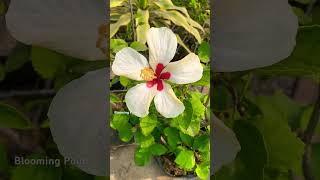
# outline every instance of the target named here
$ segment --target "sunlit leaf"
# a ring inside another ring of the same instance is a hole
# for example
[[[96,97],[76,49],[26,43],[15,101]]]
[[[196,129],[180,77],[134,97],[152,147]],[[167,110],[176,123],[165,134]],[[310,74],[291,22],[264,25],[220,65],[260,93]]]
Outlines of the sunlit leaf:
[[[141,130],[143,135],[148,136],[158,124],[157,117],[154,115],[149,115],[143,118],[140,118],[140,124]]]
[[[110,24],[110,38],[112,38],[118,31],[121,26],[125,26],[129,24],[131,21],[130,17],[131,17],[130,13],[126,13],[126,14],[121,15],[117,22],[115,23]]]
[[[183,149],[185,150],[180,151],[180,152],[177,156],[175,160],[175,163],[177,163],[177,165],[184,169],[191,170],[195,165],[195,161],[194,152],[189,150]]]
[[[149,12],[148,10],[144,10],[138,9],[136,17],[136,24],[137,40],[142,43],[145,44],[146,42],[146,38],[147,32],[150,28],[149,19]]]
[[[123,4],[126,0],[111,0],[110,3],[110,8],[119,7],[117,6],[122,6]]]
[[[130,45],[130,47],[136,50],[137,51],[146,51],[148,49],[146,45],[145,44],[138,41],[134,41],[136,42],[132,42]]]
[[[175,24],[179,26],[181,26],[190,33],[197,39],[198,43],[201,43],[202,41],[202,39],[200,35],[199,31],[189,24],[189,23],[186,17],[181,14],[180,12],[174,10],[168,11],[164,11],[160,10],[155,12],[162,17],[171,21]]]

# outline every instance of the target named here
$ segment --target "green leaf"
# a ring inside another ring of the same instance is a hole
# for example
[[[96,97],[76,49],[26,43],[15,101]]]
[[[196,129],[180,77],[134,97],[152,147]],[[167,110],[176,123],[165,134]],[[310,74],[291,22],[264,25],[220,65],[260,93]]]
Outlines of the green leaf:
[[[110,8],[112,8],[122,6],[125,1],[126,0],[111,0],[110,3]]]
[[[238,154],[236,160],[231,164],[222,168],[215,174],[214,179],[217,180],[264,180],[264,171],[268,160],[267,151],[266,147],[264,143],[264,138],[258,129],[248,121],[243,119],[235,121],[234,130],[236,134],[237,138],[240,142],[241,150]]]
[[[157,117],[154,115],[149,115],[143,118],[140,118],[140,124],[141,130],[143,135],[148,136],[158,124]]]
[[[192,146],[193,142],[193,137],[188,135],[181,132],[179,132],[181,140],[182,140],[182,142],[189,146]]]
[[[199,44],[200,43],[202,42],[202,39],[198,30],[189,24],[189,23],[186,17],[184,16],[179,12],[174,10],[168,11],[159,10],[155,13],[162,17],[171,21],[175,24],[179,26],[181,26],[187,31],[195,37]]]
[[[124,142],[128,142],[132,139],[133,135],[132,130],[132,125],[128,123],[126,123],[122,128],[118,130],[119,132],[119,138]]]
[[[201,99],[202,94],[197,92],[189,92],[189,95],[192,97],[189,99],[191,104],[192,104],[193,111],[193,115],[198,117],[203,118],[204,116],[205,111],[206,107],[202,104],[200,97]]]
[[[9,163],[8,156],[6,148],[3,144],[0,144],[0,173],[5,174],[7,171],[9,167]]]
[[[132,126],[129,122],[129,115],[127,114],[114,114],[110,126],[115,129],[118,130],[119,134],[119,138],[123,141],[125,142],[129,142],[133,136],[132,130]]]
[[[201,61],[205,63],[208,63],[210,60],[210,44],[207,42],[202,42],[199,47],[198,50],[198,55]]]
[[[296,44],[295,48],[293,52],[289,57],[282,61],[278,63],[268,67],[262,68],[255,70],[258,73],[266,75],[282,75],[303,76],[307,76],[312,78],[318,81],[320,78],[320,62],[318,59],[320,56],[320,43],[318,43],[320,40],[320,25],[314,25],[312,26],[305,26],[300,28],[298,34],[296,38]]]
[[[255,101],[259,106],[260,110],[262,107],[262,112],[265,119],[278,119],[290,124],[292,128],[296,128],[299,126],[299,122],[301,115],[303,111],[303,107],[296,102],[295,102],[280,91],[278,91],[272,96],[260,96],[255,99]]]
[[[200,179],[205,180],[208,178],[210,171],[210,164],[208,163],[203,163],[199,165],[198,164],[196,169],[195,171],[197,175]]]
[[[176,147],[179,142],[180,144],[180,137],[179,132],[176,128],[170,127],[168,127],[164,129],[164,133],[167,138],[168,142],[169,145],[174,148]]]
[[[130,47],[136,50],[137,51],[146,51],[148,49],[146,45],[138,41],[134,41],[136,42],[132,42],[130,45]]]
[[[134,160],[136,165],[140,166],[144,166],[148,164],[149,163],[151,158],[151,154],[148,149],[140,148],[138,148],[137,150],[136,148]]]
[[[205,86],[209,87],[210,85],[210,68],[205,68],[203,72],[203,74],[202,78],[198,81],[194,83],[191,84],[201,86]]]
[[[189,127],[185,130],[181,129],[179,129],[183,131],[182,132],[189,135],[193,137],[199,134],[201,121],[202,119],[197,118],[193,118],[190,123]]]
[[[205,152],[210,151],[210,136],[206,135],[202,135],[197,137],[196,137],[193,144],[193,148],[201,152]]]
[[[141,148],[147,148],[154,144],[155,144],[155,140],[153,136],[151,135],[145,136],[139,131],[138,130],[135,134],[135,142],[139,145],[140,145]]]
[[[31,54],[32,64],[35,70],[36,71],[44,78],[49,79],[55,77],[55,76],[59,71],[63,69],[65,64],[63,63],[64,56],[60,54],[45,48],[34,46],[32,46]]]
[[[187,129],[190,125],[193,115],[193,110],[191,102],[187,100],[185,100],[184,103],[185,109],[183,113],[178,116],[179,117],[174,118],[174,122],[176,120],[178,122],[179,126],[177,128]]]
[[[234,179],[238,179],[240,177],[243,179],[254,179],[256,180],[263,179],[264,172],[264,168],[267,163],[267,151],[264,142],[263,136],[256,127],[247,122],[242,120],[235,121],[234,130],[240,143],[241,149],[238,155],[245,166],[245,168],[239,170]]]
[[[117,52],[126,47],[128,47],[128,44],[122,39],[111,39],[110,42],[110,49],[114,52],[116,53]]]
[[[186,16],[189,17],[189,15],[187,9],[184,7],[175,6],[172,2],[171,0],[159,0],[154,2],[158,7],[159,5],[159,8],[166,10],[177,10],[181,12]]]
[[[125,124],[127,124],[129,120],[129,115],[127,114],[114,114],[113,119],[111,121],[111,127],[117,130],[118,130],[125,126]]]
[[[116,94],[112,93],[110,95],[110,102],[115,103],[122,102],[122,101]]]
[[[149,19],[149,12],[148,10],[144,10],[138,9],[136,16],[136,25],[137,39],[139,43],[145,44],[147,40],[146,35],[147,37],[147,32],[150,28]]]
[[[175,160],[175,163],[180,167],[187,170],[191,170],[195,165],[195,161],[194,152],[189,150],[183,149],[185,150],[181,150],[179,154],[177,156]]]
[[[124,87],[128,87],[130,84],[131,80],[129,78],[122,76],[120,76],[120,84]]]
[[[267,165],[273,168],[284,170],[292,169],[298,171],[302,162],[302,158],[304,151],[304,143],[298,138],[296,134],[292,132],[288,124],[291,117],[287,112],[291,111],[285,108],[290,108],[290,103],[281,102],[281,106],[277,106],[274,104],[270,105],[270,102],[274,103],[273,100],[276,100],[269,97],[258,96],[253,102],[255,102],[263,113],[264,117],[258,118],[252,121],[252,122],[260,131],[264,138],[269,160]],[[280,104],[280,100],[278,103]]]
[[[125,26],[129,24],[131,21],[131,17],[130,13],[126,13],[126,14],[121,15],[117,22],[115,23],[110,24],[110,38],[112,38],[118,31],[121,26]]]
[[[164,146],[160,144],[155,144],[150,147],[150,151],[152,154],[156,156],[160,156],[166,153],[167,152],[167,148]]]
[[[61,179],[62,175],[62,170],[60,166],[61,166],[63,162],[64,161],[60,161],[60,165],[59,167],[55,167],[54,165],[21,165],[13,169],[12,173],[11,180],[22,180],[26,179],[39,180],[54,180]],[[47,158],[41,155],[33,155],[29,157],[28,156],[29,161],[34,158],[34,161],[38,159],[43,159]]]
[[[27,46],[19,43],[18,44],[9,55],[6,62],[5,66],[6,72],[11,72],[17,70],[23,66],[24,64],[30,60],[31,50],[31,46]]]
[[[6,104],[0,103],[0,117],[1,117],[0,121],[0,125],[1,127],[19,129],[31,129],[33,126],[31,122],[27,116],[20,112],[15,108],[11,106]]]

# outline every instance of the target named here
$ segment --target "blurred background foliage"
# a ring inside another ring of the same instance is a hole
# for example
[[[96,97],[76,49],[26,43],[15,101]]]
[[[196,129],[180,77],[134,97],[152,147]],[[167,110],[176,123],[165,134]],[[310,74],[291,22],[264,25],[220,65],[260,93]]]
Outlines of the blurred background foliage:
[[[35,159],[42,158],[64,159],[59,153],[50,133],[49,119],[46,114],[51,101],[56,92],[66,84],[90,71],[106,67],[110,63],[104,60],[89,61],[73,58],[42,47],[24,44],[9,37],[11,44],[0,43],[5,48],[9,48],[8,53],[1,53],[0,58],[0,179],[6,179],[23,180],[27,179],[42,180],[78,179],[89,180],[97,180],[108,179],[108,177],[98,177],[87,174],[70,164],[59,167],[49,166],[14,165],[14,160],[16,156]],[[151,27],[168,26],[176,32],[180,44],[177,59],[182,57],[189,52],[198,52],[202,62],[209,64],[209,20],[210,14],[209,5],[199,6],[205,2],[199,1],[186,2],[182,0],[178,1],[163,0],[155,1],[132,0],[131,5],[128,0],[111,0],[110,4],[112,11],[110,15],[110,39],[111,58],[119,50],[124,47],[129,46],[141,52],[146,52],[147,48],[145,44],[145,32]],[[126,88],[132,86],[132,82],[127,79],[118,77],[112,79],[112,84]],[[6,27],[4,18],[9,2],[0,0],[1,26]],[[210,83],[210,72],[207,68],[203,79],[197,83],[202,86]]]
[[[319,171],[319,145],[320,141],[319,108],[319,84],[320,74],[319,54],[320,48],[319,43],[320,31],[319,20],[320,6],[319,1],[307,0],[290,0],[289,2],[298,18],[300,26],[296,40],[296,46],[293,52],[289,57],[278,63],[271,66],[241,72],[227,73],[215,73],[212,80],[214,81],[213,94],[214,103],[212,104],[213,112],[231,128],[233,129],[241,145],[241,149],[234,162],[224,167],[215,174],[211,179],[218,180],[292,180],[320,180]]]

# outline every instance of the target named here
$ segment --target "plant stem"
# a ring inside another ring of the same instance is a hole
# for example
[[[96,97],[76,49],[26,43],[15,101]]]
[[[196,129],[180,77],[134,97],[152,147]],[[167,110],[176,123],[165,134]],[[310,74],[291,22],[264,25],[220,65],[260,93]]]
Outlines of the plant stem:
[[[129,91],[127,90],[110,90],[111,93],[123,93]]]
[[[131,21],[133,33],[133,41],[136,41],[136,34],[135,30],[136,30],[135,26],[134,17],[133,9],[132,2],[133,1],[129,0],[130,9],[131,17]]]
[[[11,90],[7,92],[0,92],[0,99],[10,98],[12,97],[16,97],[33,96],[51,96],[55,95],[55,91],[52,89],[44,89],[42,90]]]
[[[311,142],[315,132],[316,127],[319,122],[320,113],[319,108],[320,110],[320,86],[318,86],[318,97],[312,113],[312,115],[310,119],[307,127],[303,135],[302,139],[305,144],[305,152],[303,156],[303,172],[306,180],[315,180],[315,178],[312,172],[310,162],[310,154]]]

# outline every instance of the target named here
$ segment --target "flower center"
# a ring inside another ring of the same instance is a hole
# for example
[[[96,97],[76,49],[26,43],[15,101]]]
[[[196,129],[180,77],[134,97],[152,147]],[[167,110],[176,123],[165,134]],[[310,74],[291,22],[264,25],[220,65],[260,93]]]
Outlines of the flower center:
[[[140,77],[145,80],[148,81],[150,81],[156,78],[154,71],[149,67],[147,67],[141,70],[141,72]]]
[[[147,81],[147,87],[150,88],[157,84],[157,89],[158,91],[162,91],[164,88],[163,80],[167,80],[170,79],[171,75],[170,72],[163,72],[162,74],[163,68],[164,70],[164,65],[160,63],[156,66],[155,74],[150,67],[149,69],[153,72],[153,74],[154,78],[153,78],[149,80],[144,79]],[[141,74],[143,74],[142,71],[143,71],[142,69]]]

